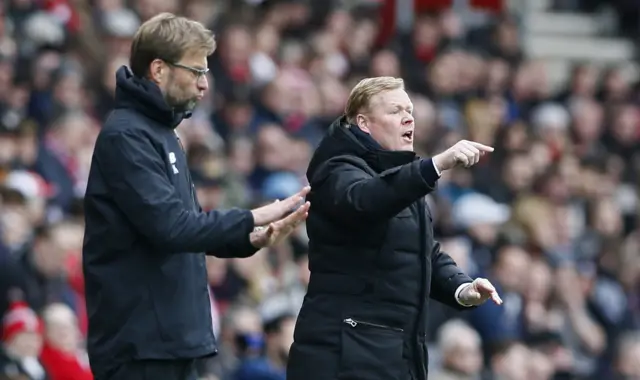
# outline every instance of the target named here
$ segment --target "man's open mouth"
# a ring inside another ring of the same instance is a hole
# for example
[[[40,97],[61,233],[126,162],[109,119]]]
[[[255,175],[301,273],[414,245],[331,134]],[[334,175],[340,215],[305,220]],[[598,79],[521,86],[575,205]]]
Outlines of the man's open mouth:
[[[412,140],[413,138],[413,131],[408,131],[406,132],[402,135],[402,136],[407,139]]]

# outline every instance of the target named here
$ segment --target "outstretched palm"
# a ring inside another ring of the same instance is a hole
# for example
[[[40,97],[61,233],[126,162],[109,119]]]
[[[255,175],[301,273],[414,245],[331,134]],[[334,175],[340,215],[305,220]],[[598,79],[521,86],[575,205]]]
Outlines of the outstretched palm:
[[[252,243],[255,247],[260,248],[276,245],[282,241],[287,237],[299,226],[307,219],[310,203],[306,202],[295,211],[286,217],[277,221],[271,223],[266,227],[258,228],[252,233],[251,240]]]

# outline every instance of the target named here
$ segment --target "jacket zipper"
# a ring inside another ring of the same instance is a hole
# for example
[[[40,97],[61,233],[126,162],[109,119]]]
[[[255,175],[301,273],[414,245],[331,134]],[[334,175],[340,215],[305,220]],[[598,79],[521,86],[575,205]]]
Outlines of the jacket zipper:
[[[379,329],[390,330],[398,332],[404,332],[404,329],[395,327],[387,326],[385,325],[362,321],[353,319],[354,318],[347,318],[342,321],[354,328],[360,325],[377,328]]]
[[[426,235],[425,233],[426,225],[426,203],[424,198],[418,201],[419,221],[420,230],[421,232],[419,236],[421,249],[422,253],[419,257],[421,262],[421,270],[423,282],[421,290],[421,296],[416,324],[418,334],[423,334],[424,328],[424,321],[425,305],[427,301],[426,287],[428,286],[426,279],[427,265],[426,260],[428,259]],[[414,343],[416,357],[417,357],[418,368],[419,374],[417,374],[421,380],[426,380],[428,377],[426,358],[423,354],[420,342],[416,339]]]
[[[188,184],[190,188],[190,194],[195,207],[198,208],[198,204],[197,197],[195,193],[194,185],[191,176],[190,171],[187,164],[187,172]],[[186,159],[186,151],[177,132],[174,129],[175,136],[178,143],[185,156],[185,161]]]

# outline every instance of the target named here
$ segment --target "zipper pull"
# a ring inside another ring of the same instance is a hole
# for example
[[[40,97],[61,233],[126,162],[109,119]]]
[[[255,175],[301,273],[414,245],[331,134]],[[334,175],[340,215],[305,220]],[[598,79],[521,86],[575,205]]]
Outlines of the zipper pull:
[[[352,319],[350,318],[346,318],[348,319],[344,319],[343,322],[351,326],[352,327],[356,327],[358,323]]]

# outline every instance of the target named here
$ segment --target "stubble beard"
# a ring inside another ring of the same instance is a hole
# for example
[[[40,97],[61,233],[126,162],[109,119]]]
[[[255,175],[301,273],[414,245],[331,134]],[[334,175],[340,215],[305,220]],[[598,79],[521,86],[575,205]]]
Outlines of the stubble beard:
[[[173,80],[170,80],[167,90],[164,97],[166,102],[174,111],[179,112],[190,112],[194,110],[198,103],[197,97],[193,96],[189,98],[179,95],[184,93],[176,84]]]
[[[193,97],[186,99],[174,96],[169,92],[165,97],[166,103],[173,109],[178,112],[190,112],[194,110],[198,103],[197,97]]]

